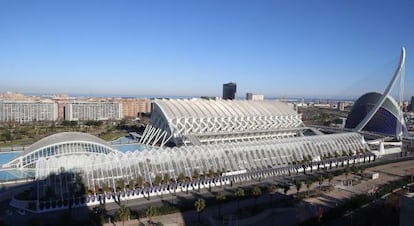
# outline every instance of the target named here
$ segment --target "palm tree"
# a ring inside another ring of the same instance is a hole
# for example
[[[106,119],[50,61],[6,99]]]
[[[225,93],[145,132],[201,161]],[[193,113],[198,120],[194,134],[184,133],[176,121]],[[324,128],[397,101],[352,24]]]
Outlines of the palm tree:
[[[124,205],[121,205],[117,212],[118,215],[121,221],[122,221],[122,225],[124,226],[125,219],[126,221],[130,216],[130,212],[129,208]]]
[[[130,190],[134,189],[134,180],[132,177],[129,181],[128,185],[128,189]]]
[[[242,188],[238,188],[235,192],[234,194],[237,198],[237,209],[239,209],[239,203],[241,198],[245,196],[245,193],[243,189]]]
[[[254,197],[254,205],[256,206],[257,199],[262,193],[261,188],[258,186],[254,186],[252,190],[252,194]]]
[[[146,211],[146,215],[149,219],[150,222],[152,222],[152,217],[156,215],[157,213],[157,211],[155,207],[150,205],[150,206],[147,207]]]
[[[286,185],[283,185],[283,189],[285,197],[286,197],[288,190],[289,192],[290,186],[288,184],[284,184]]]
[[[348,165],[347,165],[344,170],[344,173],[346,178],[346,182],[348,185],[348,181],[347,183],[348,179],[347,178],[349,174],[350,170]]]
[[[102,186],[102,190],[106,193],[110,191],[110,189],[108,185],[109,184],[103,183]]]
[[[318,178],[319,189],[321,190],[321,186],[323,183],[324,179],[323,175],[320,175]]]
[[[165,173],[164,176],[163,180],[165,184],[169,184],[171,179],[171,176],[167,173]]]
[[[198,214],[198,220],[200,223],[200,216],[201,212],[205,209],[206,205],[205,200],[200,198],[199,199],[195,201],[194,206],[195,207]]]
[[[103,183],[102,185],[102,189],[104,193],[103,198],[103,203],[105,206],[106,202],[106,197],[110,191],[111,190],[109,186],[107,185],[109,184]]]
[[[209,170],[204,172],[205,177],[208,178],[212,177],[212,176],[214,173],[215,172],[211,169]]]
[[[179,182],[183,182],[185,179],[185,177],[184,173],[180,173],[177,178],[178,183]]]
[[[296,181],[295,184],[297,191],[297,197],[299,197],[299,192],[302,186],[302,182],[300,181]]]
[[[138,187],[142,188],[144,184],[144,180],[141,176],[137,178],[136,181]]]
[[[359,170],[359,172],[362,178],[364,176],[365,168],[364,167],[360,167]]]
[[[226,199],[226,197],[224,193],[225,192],[220,192],[216,195],[216,199],[219,203],[218,214],[219,217],[221,214],[221,206],[222,202]]]
[[[200,175],[199,171],[196,169],[193,171],[193,179],[199,179]]]
[[[331,183],[334,177],[330,172],[328,175],[328,180],[330,186],[331,184]]]
[[[162,179],[161,175],[157,174],[153,182],[153,183],[155,186],[159,186],[161,183]]]
[[[359,167],[355,166],[352,166],[351,168],[351,172],[354,174],[358,174],[359,170]]]
[[[125,186],[125,182],[124,179],[121,178],[121,179],[116,180],[116,188],[119,190],[124,190]]]
[[[273,184],[269,184],[267,188],[268,194],[270,195],[271,201],[272,203],[273,195],[277,193],[276,186]]]
[[[200,192],[200,179],[199,181],[200,177],[200,174],[198,170],[196,168],[193,172],[193,179],[196,180],[197,180],[197,191]]]
[[[307,191],[307,195],[309,198],[309,190],[313,182],[314,181],[308,180],[304,183],[306,183]]]

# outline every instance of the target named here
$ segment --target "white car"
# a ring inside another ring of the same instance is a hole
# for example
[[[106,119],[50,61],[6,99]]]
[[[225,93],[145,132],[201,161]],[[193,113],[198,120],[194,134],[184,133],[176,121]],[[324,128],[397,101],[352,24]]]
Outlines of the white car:
[[[25,215],[26,213],[26,211],[22,209],[18,209],[16,212],[21,215]]]

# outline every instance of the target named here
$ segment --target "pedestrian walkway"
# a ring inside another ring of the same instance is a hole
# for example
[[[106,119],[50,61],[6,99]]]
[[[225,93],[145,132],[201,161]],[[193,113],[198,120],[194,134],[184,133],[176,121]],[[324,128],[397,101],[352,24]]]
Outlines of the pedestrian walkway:
[[[310,217],[316,216],[318,213],[317,209],[321,206],[327,209],[335,207],[356,194],[365,194],[374,186],[382,185],[410,174],[414,167],[414,160],[409,161],[401,162],[367,168],[366,171],[379,172],[380,174],[379,178],[374,180],[363,179],[359,176],[349,174],[348,177],[341,175],[334,177],[332,183],[339,188],[325,193],[318,197],[305,199],[296,209],[288,208],[283,211],[275,211],[276,209],[271,210],[270,214],[262,214],[261,218],[255,219],[255,223],[243,224],[241,219],[235,219],[239,225],[273,225],[274,222],[269,218],[274,218],[283,219],[284,225],[297,225],[297,223]],[[197,225],[198,221],[196,210],[177,213],[153,217],[152,222],[160,222],[164,225],[168,226]],[[207,203],[206,209],[201,216],[202,221],[206,221],[212,217],[217,216],[218,212],[218,206],[208,206]],[[222,215],[229,216],[237,210],[237,201],[222,204]],[[148,225],[148,218],[142,218],[138,220],[133,220],[125,222],[125,226],[140,225]],[[240,209],[254,205],[254,199],[248,199],[240,201]],[[261,204],[269,202],[269,197],[264,190],[263,193],[258,199],[256,204]],[[351,186],[343,186],[345,180],[353,180],[359,182]],[[296,186],[291,186],[287,194],[289,195],[296,194]],[[276,203],[284,196],[280,194],[274,196],[274,202]],[[122,225],[122,222],[104,224],[105,226]],[[309,189],[318,189],[319,185],[316,181]],[[326,179],[322,185],[329,185]],[[300,191],[306,191],[305,184]],[[280,188],[279,193],[283,192]]]
[[[411,161],[406,161],[372,167],[366,169],[365,172],[379,172],[379,178],[374,180],[368,179],[362,179],[361,177],[350,174],[347,179],[344,175],[340,175],[334,178],[333,183],[340,189],[335,189],[319,197],[306,199],[306,201],[315,205],[319,205],[324,206],[330,208],[334,207],[342,202],[347,199],[351,198],[352,195],[359,194],[366,194],[370,192],[372,188],[380,186],[401,178],[404,176],[409,175],[414,167],[414,160],[409,160]],[[352,186],[344,186],[342,182],[346,180],[352,180],[361,182]]]

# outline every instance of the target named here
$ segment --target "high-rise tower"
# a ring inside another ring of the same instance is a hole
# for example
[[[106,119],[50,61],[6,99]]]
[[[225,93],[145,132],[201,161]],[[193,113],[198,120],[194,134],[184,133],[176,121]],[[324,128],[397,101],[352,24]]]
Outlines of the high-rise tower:
[[[235,95],[237,90],[237,86],[236,83],[231,83],[233,82],[229,83],[223,84],[223,94],[222,98],[225,100],[233,100],[235,99]]]

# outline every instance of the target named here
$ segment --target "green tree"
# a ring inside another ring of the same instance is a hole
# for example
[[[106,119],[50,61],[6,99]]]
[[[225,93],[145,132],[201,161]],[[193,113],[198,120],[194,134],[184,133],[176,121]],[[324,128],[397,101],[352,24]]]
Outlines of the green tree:
[[[203,210],[204,212],[204,210],[206,207],[206,203],[204,199],[199,198],[199,199],[195,201],[194,206],[195,207],[198,214],[198,220],[200,223],[200,215]]]
[[[164,176],[163,180],[165,184],[169,184],[171,179],[171,177],[169,173],[165,173]]]
[[[55,132],[56,130],[56,126],[54,122],[49,126],[49,130],[52,132]]]
[[[156,214],[157,216],[157,210],[154,206],[150,205],[151,206],[148,206],[145,212],[147,217],[148,217],[150,222],[152,222],[152,216],[153,218]]]
[[[132,177],[129,181],[128,185],[128,189],[134,189],[134,184],[135,186],[134,181],[134,180]]]
[[[331,183],[334,177],[332,173],[329,173],[328,176],[328,180],[330,186],[331,184]]]
[[[200,175],[199,171],[196,169],[193,171],[193,179],[199,179]]]
[[[141,188],[142,188],[144,184],[144,180],[140,175],[136,180],[137,186]]]
[[[218,201],[219,205],[218,212],[218,216],[222,215],[221,214],[221,205],[224,200],[226,200],[226,196],[225,196],[224,192],[219,192],[216,196],[216,200]]]
[[[297,197],[299,197],[299,192],[302,186],[302,182],[300,181],[296,181],[295,184],[297,191]]]
[[[8,129],[6,129],[1,135],[3,141],[8,141],[12,140],[12,136],[10,130]]]
[[[162,179],[161,175],[157,174],[153,182],[154,185],[159,186],[161,183]]]
[[[271,199],[271,203],[273,201],[273,197],[275,193],[276,195],[277,190],[275,185],[273,184],[269,184],[267,188],[267,191]]]
[[[309,197],[309,190],[313,182],[314,181],[312,181],[308,179],[307,181],[306,179],[305,185],[306,183],[307,193],[307,197]]]
[[[183,182],[185,179],[185,174],[181,172],[178,176],[177,179],[178,182]]]
[[[245,196],[245,192],[244,189],[240,188],[236,189],[236,190],[234,194],[237,198],[237,209],[239,209],[239,203],[241,198]]]
[[[350,172],[350,169],[348,165],[347,165],[344,170],[344,172],[346,179],[346,184],[348,184],[348,176]]]
[[[127,221],[130,216],[130,212],[129,208],[124,205],[121,205],[117,212],[117,214],[119,218],[122,222],[122,225],[124,226],[124,223],[126,219]]]
[[[318,178],[319,189],[321,190],[321,187],[325,178],[324,179],[323,175],[320,175]]]
[[[102,192],[103,190],[104,194],[108,194],[108,191],[109,193],[111,189],[110,188],[107,183],[103,183],[102,186]],[[103,205],[107,204],[106,203],[106,198],[103,198]]]
[[[252,190],[252,194],[254,198],[254,205],[256,206],[257,199],[262,193],[262,191],[260,187],[258,186],[254,186]]]
[[[365,168],[364,167],[360,167],[359,170],[360,176],[363,177],[364,176]]]
[[[121,179],[116,180],[116,186],[117,190],[124,190],[125,188],[125,183],[124,179],[120,178]]]
[[[355,166],[353,166],[351,167],[351,171],[353,174],[357,174],[359,172],[359,168]]]
[[[213,169],[209,169],[207,174],[206,174],[208,178],[210,178],[214,176],[214,170]]]

